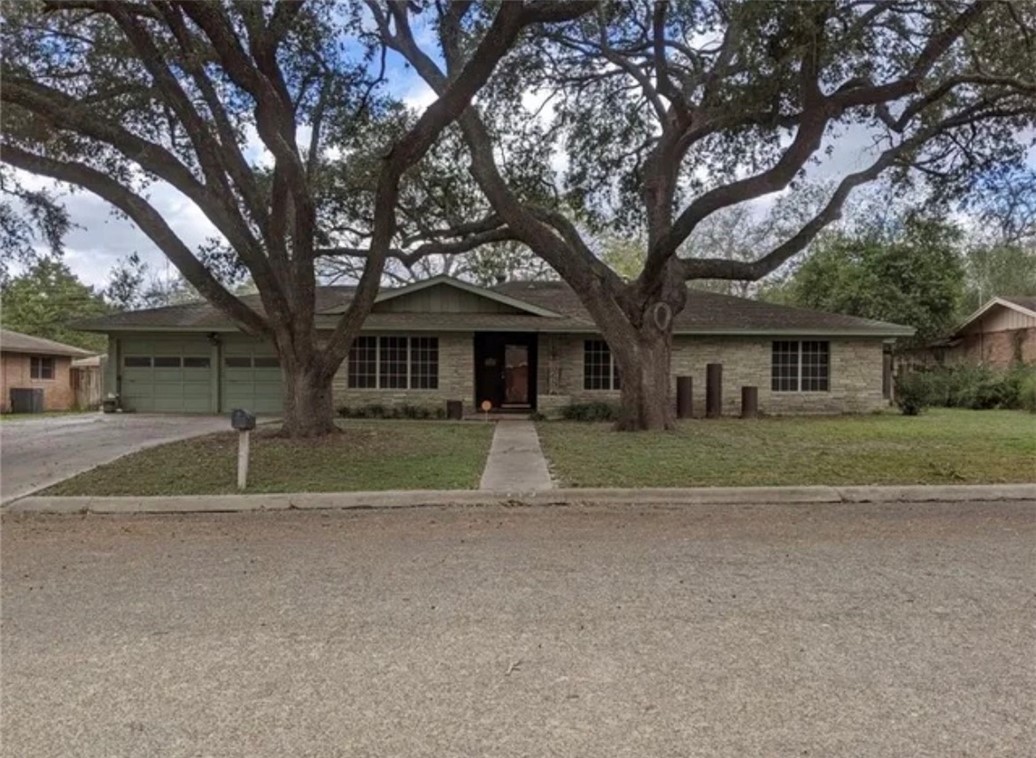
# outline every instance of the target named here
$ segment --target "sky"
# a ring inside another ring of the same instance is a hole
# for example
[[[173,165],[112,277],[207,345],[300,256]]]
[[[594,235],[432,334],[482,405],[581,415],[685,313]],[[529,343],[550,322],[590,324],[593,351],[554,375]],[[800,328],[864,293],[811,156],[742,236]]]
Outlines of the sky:
[[[149,265],[153,273],[164,278],[175,278],[175,270],[153,243],[130,221],[115,214],[107,203],[85,191],[65,192],[61,196],[75,226],[66,239],[66,262],[75,274],[92,286],[103,287],[112,268],[122,259],[136,252]],[[151,186],[148,193],[150,201],[184,242],[194,250],[215,233],[215,229],[198,208],[168,185],[158,183]],[[809,181],[830,181],[866,165],[876,153],[869,134],[860,129],[852,129],[834,139],[828,138],[824,146],[831,145],[832,151],[819,165],[810,168],[807,175]],[[434,95],[413,71],[403,67],[398,59],[390,58],[388,67],[389,91],[415,109],[423,109],[434,101]],[[249,141],[248,153],[262,160],[262,145],[253,134]],[[34,187],[56,187],[50,180],[23,176],[27,184]],[[532,106],[538,98],[531,92],[525,99],[526,107]],[[565,163],[564,154],[558,154],[554,168],[562,168]],[[1029,156],[1029,163],[1036,169],[1036,149]],[[759,206],[765,208],[769,203],[764,201]],[[302,138],[309,137],[302,129]],[[817,155],[824,155],[824,148]]]

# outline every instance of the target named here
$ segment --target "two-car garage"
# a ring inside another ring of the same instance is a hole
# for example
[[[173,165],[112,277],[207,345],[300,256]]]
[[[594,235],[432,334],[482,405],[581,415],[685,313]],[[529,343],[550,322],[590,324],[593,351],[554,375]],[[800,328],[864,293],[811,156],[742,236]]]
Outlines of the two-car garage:
[[[123,409],[140,412],[214,413],[226,412],[234,408],[245,408],[257,413],[279,413],[282,407],[280,367],[272,347],[268,343],[241,335],[211,335],[193,337],[114,337],[112,347],[118,356],[115,381]]]

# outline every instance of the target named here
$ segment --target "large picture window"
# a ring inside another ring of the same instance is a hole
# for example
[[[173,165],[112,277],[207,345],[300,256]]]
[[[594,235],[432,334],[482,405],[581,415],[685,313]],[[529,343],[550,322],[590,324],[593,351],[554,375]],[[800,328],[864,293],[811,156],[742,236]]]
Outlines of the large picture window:
[[[772,343],[771,388],[774,392],[814,391],[829,391],[829,341],[776,341]]]
[[[54,379],[55,373],[55,360],[51,357],[42,357],[32,356],[30,359],[30,378],[36,380],[50,380]]]
[[[584,345],[584,390],[620,390],[621,386],[618,370],[606,340],[585,340]]]
[[[363,336],[355,340],[349,354],[347,372],[349,389],[438,389],[438,337],[412,337],[390,336],[379,337]]]

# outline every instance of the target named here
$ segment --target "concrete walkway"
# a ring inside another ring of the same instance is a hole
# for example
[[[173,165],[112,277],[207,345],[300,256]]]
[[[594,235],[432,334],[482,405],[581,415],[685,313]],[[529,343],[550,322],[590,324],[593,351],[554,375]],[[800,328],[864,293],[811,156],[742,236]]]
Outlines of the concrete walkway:
[[[535,426],[530,420],[503,420],[497,422],[492,443],[480,484],[480,489],[500,492],[525,493],[552,489],[553,485],[545,458],[542,452]]]

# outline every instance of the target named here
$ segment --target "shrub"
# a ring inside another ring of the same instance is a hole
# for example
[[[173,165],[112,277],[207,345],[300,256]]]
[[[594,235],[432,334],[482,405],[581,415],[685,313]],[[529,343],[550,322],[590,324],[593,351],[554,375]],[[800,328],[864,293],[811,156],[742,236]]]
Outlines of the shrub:
[[[351,409],[347,406],[342,406],[337,409],[338,415],[344,418],[349,418],[351,415]]]
[[[926,377],[924,372],[915,372],[911,371],[897,375],[895,382],[895,398],[896,404],[903,414],[909,416],[916,416],[930,403],[932,391],[928,377]]]
[[[563,418],[569,420],[589,422],[612,421],[617,419],[618,415],[617,409],[613,406],[602,402],[594,402],[592,403],[576,403],[565,406],[561,413]]]
[[[539,422],[546,421],[547,419],[546,415],[538,411],[535,411],[529,414],[529,420],[535,422]]]
[[[1036,370],[1031,369],[1019,380],[1018,393],[1018,401],[1019,407],[1032,413],[1036,413]]]

